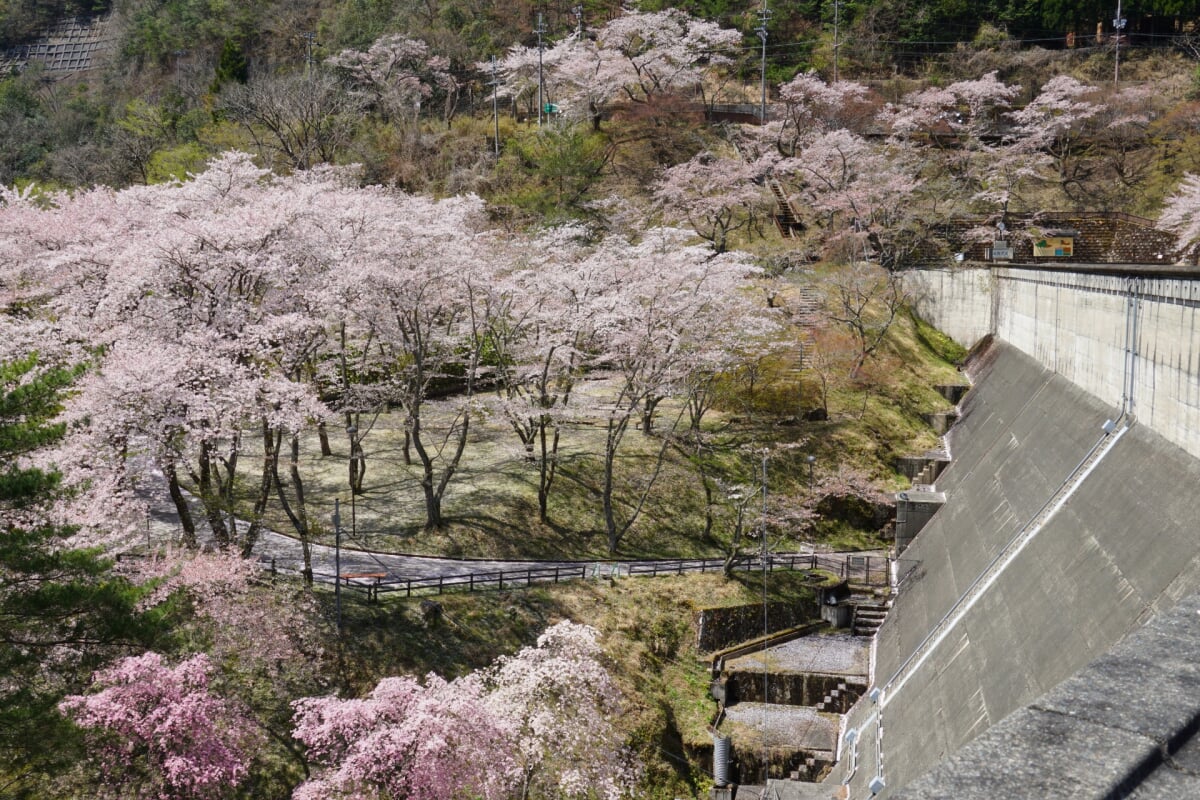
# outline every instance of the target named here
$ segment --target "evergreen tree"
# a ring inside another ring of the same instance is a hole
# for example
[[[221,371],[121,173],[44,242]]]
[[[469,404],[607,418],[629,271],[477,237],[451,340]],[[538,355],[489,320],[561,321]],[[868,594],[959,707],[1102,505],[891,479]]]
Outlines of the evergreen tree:
[[[65,427],[53,421],[60,410],[62,394],[77,374],[77,370],[41,367],[35,356],[0,364],[0,557],[0,717],[0,796],[25,797],[74,754],[72,729],[55,708],[65,694],[84,685],[91,671],[127,646],[148,642],[152,630],[148,620],[136,614],[137,589],[110,573],[110,564],[97,551],[70,548],[65,543],[72,530],[51,523],[45,513],[62,491],[58,474],[26,465],[25,457],[62,437]]]

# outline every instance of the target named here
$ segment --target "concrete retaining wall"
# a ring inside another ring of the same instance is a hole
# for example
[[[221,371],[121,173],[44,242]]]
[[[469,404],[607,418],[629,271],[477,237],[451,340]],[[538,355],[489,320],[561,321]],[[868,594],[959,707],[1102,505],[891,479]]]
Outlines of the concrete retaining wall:
[[[911,295],[913,309],[917,314],[962,345],[969,348],[993,330],[995,293],[995,282],[991,269],[965,269],[915,270],[902,273],[905,288]]]
[[[829,675],[813,673],[791,674],[772,673],[764,688],[763,672],[741,671],[730,671],[726,681],[726,704],[731,704],[739,702],[762,702],[781,705],[816,706],[829,700],[822,710],[831,713],[844,713],[866,690],[865,682],[855,682],[853,677],[842,674]]]
[[[905,275],[906,286],[914,293],[917,313],[967,347],[971,346],[990,331],[1110,406],[1131,411],[1140,422],[1196,457],[1200,457],[1200,280],[1000,267],[989,269],[930,270],[914,271]]]
[[[815,600],[799,604],[781,603],[768,603],[766,628],[764,632],[763,606],[759,604],[703,609],[697,614],[698,650],[703,653],[710,653],[778,631],[797,626],[819,618],[820,611]]]

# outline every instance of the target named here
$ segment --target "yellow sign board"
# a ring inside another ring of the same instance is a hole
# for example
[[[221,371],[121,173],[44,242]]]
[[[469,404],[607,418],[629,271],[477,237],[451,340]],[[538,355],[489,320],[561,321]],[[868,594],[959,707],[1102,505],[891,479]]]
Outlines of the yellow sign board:
[[[1071,256],[1073,252],[1073,237],[1045,237],[1034,242],[1034,257],[1060,257]]]

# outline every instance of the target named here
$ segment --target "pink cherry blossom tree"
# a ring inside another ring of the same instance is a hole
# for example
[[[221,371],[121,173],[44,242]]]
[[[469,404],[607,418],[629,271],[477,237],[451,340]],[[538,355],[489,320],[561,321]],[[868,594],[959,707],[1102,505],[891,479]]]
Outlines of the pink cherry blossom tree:
[[[598,798],[614,800],[629,794],[640,772],[613,722],[621,713],[621,693],[603,661],[598,632],[592,627],[566,621],[551,626],[538,638],[536,646],[524,648],[514,656],[502,657],[476,677],[485,690],[485,704],[502,723],[512,748],[512,771],[516,781],[514,797]]]
[[[618,454],[631,424],[639,421],[644,434],[652,431],[656,410],[663,399],[682,393],[694,371],[710,371],[720,354],[734,351],[740,342],[761,332],[755,323],[769,324],[769,315],[743,312],[750,277],[759,271],[740,254],[714,254],[709,248],[685,244],[688,233],[672,229],[649,230],[640,242],[632,243],[610,236],[592,255],[598,268],[609,270],[614,293],[598,298],[596,324],[600,332],[601,362],[609,376],[597,401],[605,419],[605,439],[601,496],[609,548],[612,553],[639,517],[660,470],[673,433],[688,411],[685,401],[661,435],[663,441],[653,470],[640,481],[641,487],[623,518],[619,518],[615,496]],[[734,313],[746,324],[732,327],[718,321]]]
[[[741,47],[741,33],[733,29],[721,28],[718,24],[694,18],[679,10],[669,8],[663,11],[646,13],[628,11],[605,25],[597,32],[597,39],[603,49],[619,54],[625,77],[619,83],[620,93],[633,102],[648,102],[659,94],[698,88],[709,70],[733,63],[734,55]]]
[[[489,668],[449,682],[431,673],[421,682],[409,677],[385,677],[368,695],[360,699],[306,698],[295,702],[294,735],[307,749],[309,758],[317,767],[316,774],[297,789],[294,796],[300,800],[384,795],[419,800],[438,800],[547,797],[616,799],[629,794],[640,773],[612,721],[620,712],[621,693],[604,665],[596,630],[564,621],[545,630],[536,643],[513,656],[499,658]]]
[[[629,9],[597,30],[594,36],[572,35],[541,52],[542,90],[548,102],[553,101],[570,117],[589,120],[596,129],[607,105],[621,101],[646,104],[663,95],[682,92],[700,92],[702,97],[716,84],[709,79],[722,68],[734,63],[741,44],[741,33],[672,9],[647,13]],[[537,49],[518,46],[511,49],[502,63],[507,93],[515,99],[537,97],[538,55]]]
[[[776,172],[792,191],[798,206],[808,209],[813,226],[822,231],[825,246],[847,259],[872,257],[889,266],[897,265],[917,242],[926,224],[922,218],[922,208],[915,195],[922,182],[917,173],[919,162],[907,147],[895,145],[878,145],[842,129],[823,134],[812,140],[797,157],[784,160],[776,166]]]
[[[141,656],[126,658],[94,675],[91,693],[66,697],[59,709],[89,734],[92,750],[104,774],[92,788],[98,793],[111,792],[112,796],[199,800],[227,796],[248,777],[253,734],[249,722],[236,706],[213,693],[210,684],[211,666],[203,653],[172,667],[157,653],[149,652]]]
[[[1022,109],[1008,113],[1015,127],[1013,147],[1023,153],[1040,153],[1049,158],[1058,185],[1069,197],[1075,192],[1087,167],[1085,156],[1089,141],[1087,129],[1091,120],[1101,112],[1102,106],[1096,101],[1097,89],[1069,76],[1059,75],[1047,82],[1032,101]]]
[[[812,138],[835,130],[846,130],[862,135],[878,112],[878,103],[866,86],[850,81],[828,84],[814,72],[801,73],[778,89],[783,112],[781,119],[771,121],[764,129],[764,135],[772,138],[779,153],[785,157],[795,157]]]
[[[1176,191],[1166,199],[1162,213],[1158,221],[1158,227],[1176,234],[1180,250],[1193,251],[1200,240],[1200,177],[1192,173],[1185,173]]]
[[[295,702],[294,737],[306,747],[309,759],[319,768],[316,775],[296,789],[294,798],[302,800],[383,795],[418,800],[454,800],[465,797],[497,800],[508,796],[514,768],[507,731],[485,700],[478,680],[462,679],[448,682],[430,673],[423,684],[410,677],[385,677],[365,698],[344,700],[335,697],[307,698]]]
[[[362,99],[366,107],[374,109],[388,121],[409,114],[417,116],[421,103],[437,91],[444,95],[446,117],[452,114],[457,94],[457,82],[449,71],[449,58],[431,55],[425,42],[397,34],[391,34],[378,38],[366,51],[344,50],[325,61],[348,83],[351,92]]]
[[[761,180],[764,169],[739,158],[722,157],[707,151],[698,154],[686,162],[667,168],[653,189],[655,198],[667,220],[673,222],[687,222],[700,237],[710,242],[717,253],[726,252],[729,233],[751,226],[755,217],[755,208],[762,200]]]
[[[596,298],[612,291],[608,273],[589,259],[588,231],[581,226],[563,226],[540,234],[517,267],[498,284],[498,312],[489,319],[488,339],[495,352],[495,396],[492,406],[506,420],[519,439],[526,460],[537,464],[539,518],[547,521],[549,496],[557,474],[563,420],[573,413],[572,397],[577,384],[592,364],[597,347]]]

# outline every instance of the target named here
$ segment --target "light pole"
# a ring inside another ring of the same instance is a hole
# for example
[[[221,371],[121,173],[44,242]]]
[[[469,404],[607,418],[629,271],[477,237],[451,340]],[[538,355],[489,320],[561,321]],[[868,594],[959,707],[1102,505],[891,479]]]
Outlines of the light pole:
[[[341,526],[340,509],[340,500],[335,497],[335,508],[332,519],[335,532],[335,601],[337,630],[340,636],[342,629],[341,596],[340,553]]]
[[[1114,77],[1114,85],[1119,84],[1119,68],[1120,48],[1122,33],[1126,25],[1126,19],[1122,17],[1121,10],[1121,2],[1118,0],[1118,4],[1116,14],[1113,21],[1115,38],[1115,54]]]
[[[499,82],[497,74],[497,64],[495,56],[491,56],[491,67],[493,94],[494,142],[494,153],[498,156],[500,152],[500,136],[498,120],[498,86]]]
[[[839,0],[834,0],[834,25],[833,48],[833,78],[832,83],[837,84],[839,77],[838,73],[839,51]]]
[[[544,101],[543,92],[544,83],[543,78],[543,44],[542,37],[546,30],[544,25],[542,13],[538,13],[538,23],[535,32],[538,37],[538,127],[541,128]]]
[[[358,427],[352,424],[346,428],[351,443],[350,466],[349,470],[351,475],[350,490],[351,507],[352,539],[356,540],[356,506],[355,501],[356,489],[353,478],[359,473],[356,467],[361,467],[359,448],[359,443],[357,437]]]
[[[810,454],[805,458],[808,465],[809,474],[808,479],[808,488],[811,495],[813,488],[813,470],[816,459],[815,455]]]

